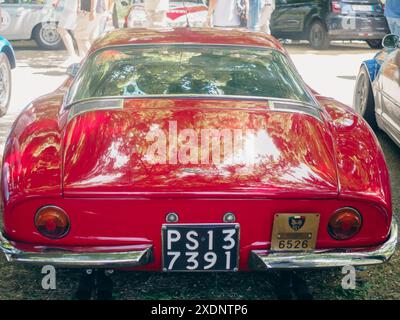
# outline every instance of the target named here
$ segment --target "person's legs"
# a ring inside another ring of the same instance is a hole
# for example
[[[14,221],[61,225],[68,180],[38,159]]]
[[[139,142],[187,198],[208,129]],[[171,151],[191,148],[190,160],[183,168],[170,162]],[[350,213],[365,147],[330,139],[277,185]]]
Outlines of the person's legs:
[[[248,24],[247,26],[249,30],[255,31],[259,31],[260,29],[260,0],[249,0],[249,7],[248,20]]]
[[[273,11],[273,7],[269,4],[266,4],[262,9],[260,20],[260,28],[262,32],[269,34],[271,34],[270,27],[270,22]]]
[[[400,36],[400,18],[391,18],[387,17],[387,19],[389,27],[391,34],[394,34]]]
[[[156,11],[150,10],[146,10],[145,15],[146,13],[146,27],[150,27],[149,28],[153,27],[153,23],[155,12]]]
[[[102,16],[103,15],[100,14],[96,15],[94,20],[90,21],[90,25],[88,27],[90,30],[90,42],[93,43],[96,38],[99,37],[102,32],[103,32],[102,27]]]
[[[88,14],[80,13],[78,16],[77,21],[77,25],[75,31],[75,37],[77,44],[78,47],[79,57],[83,58],[89,50],[91,45],[90,40],[91,34],[92,36],[91,21],[89,20],[89,16]]]
[[[57,30],[61,37],[68,53],[69,57],[75,57],[76,55],[75,51],[74,44],[72,37],[68,31],[69,30],[67,30],[63,28],[57,28]]]
[[[81,58],[85,57],[86,54],[89,50],[91,45],[89,40],[87,39],[76,39],[77,44],[78,48],[79,56]]]
[[[400,38],[400,18],[395,18],[395,23],[394,23],[395,25],[394,30],[394,34],[398,35]]]
[[[156,17],[155,26],[158,27],[166,27],[167,25],[167,12],[165,11],[157,11],[156,13]]]
[[[99,24],[99,35],[101,35],[108,31],[108,23],[107,23],[109,20],[109,14],[107,11],[105,14],[104,12],[101,16]]]
[[[147,22],[147,26],[151,28],[163,27],[167,26],[166,15],[166,11],[160,11],[152,10],[148,10],[146,13]]]

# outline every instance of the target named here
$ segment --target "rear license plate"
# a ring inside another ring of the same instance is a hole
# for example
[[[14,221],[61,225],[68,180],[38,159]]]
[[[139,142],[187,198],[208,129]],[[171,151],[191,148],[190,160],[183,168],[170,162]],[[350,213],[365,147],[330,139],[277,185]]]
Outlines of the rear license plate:
[[[358,12],[356,11],[365,12],[372,12],[374,11],[374,7],[371,5],[352,5],[352,10]]]
[[[276,214],[274,218],[271,245],[271,250],[276,251],[307,251],[315,249],[319,225],[320,215],[318,214]]]
[[[163,254],[163,271],[238,271],[239,251],[239,224],[217,224],[213,225],[209,224],[167,224],[162,226]]]

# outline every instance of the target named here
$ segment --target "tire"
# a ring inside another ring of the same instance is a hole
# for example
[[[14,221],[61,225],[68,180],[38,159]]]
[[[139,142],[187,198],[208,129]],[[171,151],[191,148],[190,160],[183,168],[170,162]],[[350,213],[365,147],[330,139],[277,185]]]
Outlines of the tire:
[[[369,76],[369,73],[366,67],[362,66],[359,73],[357,77],[355,88],[353,105],[355,110],[369,123],[372,128],[376,129],[377,125],[375,113],[375,103],[371,83]]]
[[[366,40],[366,41],[370,48],[375,49],[381,49],[383,48],[382,44],[382,40],[380,39],[375,39],[371,40]]]
[[[63,43],[61,37],[58,33],[56,29],[55,25],[48,24],[44,24],[40,23],[34,29],[32,35],[33,38],[40,48],[46,50],[56,50],[62,48]]]
[[[0,117],[5,115],[7,112],[9,105],[11,94],[11,68],[10,63],[5,53],[0,53]]]
[[[312,48],[318,50],[324,50],[329,48],[330,44],[330,40],[326,29],[322,22],[317,20],[318,21],[313,21],[310,26],[309,29],[308,39]]]

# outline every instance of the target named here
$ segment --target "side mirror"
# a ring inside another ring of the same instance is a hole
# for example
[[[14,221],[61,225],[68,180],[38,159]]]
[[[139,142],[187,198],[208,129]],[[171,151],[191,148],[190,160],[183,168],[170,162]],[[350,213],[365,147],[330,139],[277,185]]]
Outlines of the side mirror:
[[[400,42],[400,37],[396,35],[392,34],[390,34],[385,36],[382,42],[383,47],[385,48],[392,49],[399,48]]]
[[[81,63],[73,63],[75,64],[71,64],[68,68],[67,67],[66,74],[72,77],[72,79],[73,77],[74,79],[77,74],[79,70],[81,65],[79,64]]]

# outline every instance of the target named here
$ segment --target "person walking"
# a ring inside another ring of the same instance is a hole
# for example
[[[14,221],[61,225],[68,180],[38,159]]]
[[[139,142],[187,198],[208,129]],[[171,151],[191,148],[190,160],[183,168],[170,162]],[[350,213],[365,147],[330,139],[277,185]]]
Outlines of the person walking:
[[[97,0],[95,24],[96,24],[96,29],[92,36],[92,42],[99,36],[106,32],[107,24],[108,20],[111,18],[112,14],[113,7],[114,1],[112,0]]]
[[[57,0],[53,2],[53,6],[55,9],[58,23],[57,27],[57,31],[60,35],[62,39],[66,49],[68,53],[68,59],[62,64],[66,66],[79,61],[78,55],[75,50],[74,43],[71,33],[75,30],[77,21],[77,16],[78,0]]]
[[[98,29],[98,24],[100,22],[96,18],[97,2],[99,0],[78,0],[78,7],[77,22],[75,30],[75,37],[78,47],[79,57],[82,58],[86,55],[90,48],[91,44],[94,39],[94,35]]]
[[[146,12],[147,26],[150,28],[159,28],[166,27],[167,25],[167,13],[169,9],[169,0],[145,0],[144,2],[145,14]]]
[[[385,9],[385,15],[387,19],[390,30],[391,33],[400,36],[400,0],[386,0]]]
[[[210,0],[208,12],[207,23],[209,27],[240,27],[241,25],[240,9],[238,0]]]
[[[272,14],[275,9],[275,0],[249,0],[248,30],[256,31],[260,31],[271,35],[270,26],[270,22]]]

